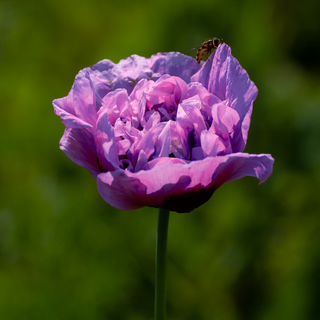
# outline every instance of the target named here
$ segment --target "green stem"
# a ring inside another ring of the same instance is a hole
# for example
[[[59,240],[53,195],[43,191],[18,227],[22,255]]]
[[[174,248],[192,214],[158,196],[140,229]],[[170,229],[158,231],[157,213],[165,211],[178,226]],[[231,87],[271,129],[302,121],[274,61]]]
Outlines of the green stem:
[[[155,286],[155,320],[166,320],[166,260],[167,238],[169,218],[170,211],[165,209],[160,208],[159,211],[157,232],[156,249],[156,263]]]

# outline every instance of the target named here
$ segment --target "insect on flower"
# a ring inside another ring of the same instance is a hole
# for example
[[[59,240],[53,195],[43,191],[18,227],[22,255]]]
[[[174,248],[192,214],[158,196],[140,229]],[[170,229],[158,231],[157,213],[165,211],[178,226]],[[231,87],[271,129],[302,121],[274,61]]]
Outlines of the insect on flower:
[[[202,42],[201,46],[188,50],[187,52],[193,50],[198,49],[196,57],[197,62],[200,63],[200,60],[201,62],[203,56],[206,55],[206,59],[215,49],[219,48],[218,47],[221,43],[221,39],[214,37],[215,38],[204,40],[206,41]]]
[[[53,101],[55,113],[60,117],[66,128],[60,141],[60,147],[73,162],[89,170],[91,174],[97,181],[97,188],[104,201],[121,210],[133,210],[146,206],[184,213],[189,212],[207,202],[215,191],[225,183],[246,176],[257,177],[262,183],[270,176],[274,160],[270,154],[249,154],[243,152],[246,145],[253,103],[259,91],[248,75],[231,53],[231,48],[225,43],[219,45],[219,39],[213,38],[202,43],[199,49],[199,59],[216,49],[214,57],[203,73],[197,60],[177,52],[158,53],[148,58],[132,55],[116,64],[106,58],[92,67],[80,70],[68,95]]]

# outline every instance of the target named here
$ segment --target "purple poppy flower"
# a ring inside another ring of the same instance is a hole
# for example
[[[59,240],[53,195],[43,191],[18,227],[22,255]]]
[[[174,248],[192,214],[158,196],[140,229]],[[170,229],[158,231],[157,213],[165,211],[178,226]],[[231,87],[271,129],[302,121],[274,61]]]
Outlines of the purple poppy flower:
[[[263,183],[272,172],[273,158],[267,154],[258,155],[243,153],[247,139],[253,103],[257,95],[257,88],[232,54],[229,46],[222,44],[202,67],[192,58],[176,52],[156,54],[149,59],[134,55],[115,64],[108,60],[104,60],[91,67],[80,71],[68,96],[53,101],[55,113],[60,116],[66,128],[59,146],[73,162],[88,169],[97,181],[97,188],[104,200],[113,206],[125,210],[137,209],[145,206],[158,207],[182,213],[189,212],[209,200],[215,190],[226,182],[246,176],[255,176]]]

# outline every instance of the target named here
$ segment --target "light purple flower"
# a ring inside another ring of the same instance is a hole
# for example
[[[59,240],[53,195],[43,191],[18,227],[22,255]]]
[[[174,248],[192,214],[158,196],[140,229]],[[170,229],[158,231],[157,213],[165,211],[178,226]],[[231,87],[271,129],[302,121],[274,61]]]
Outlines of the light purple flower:
[[[75,163],[88,169],[97,181],[97,188],[104,200],[113,206],[125,210],[137,209],[144,206],[159,207],[182,213],[189,212],[209,200],[215,190],[226,182],[246,176],[255,176],[263,183],[272,172],[273,158],[267,154],[258,155],[243,153],[247,139],[253,103],[257,95],[257,88],[239,63],[231,54],[231,48],[222,43],[202,68],[195,59],[176,52],[156,54],[149,59],[134,55],[116,64],[108,60],[101,61],[91,68],[85,68],[79,72],[68,96],[53,101],[55,113],[60,116],[66,128],[59,146]]]

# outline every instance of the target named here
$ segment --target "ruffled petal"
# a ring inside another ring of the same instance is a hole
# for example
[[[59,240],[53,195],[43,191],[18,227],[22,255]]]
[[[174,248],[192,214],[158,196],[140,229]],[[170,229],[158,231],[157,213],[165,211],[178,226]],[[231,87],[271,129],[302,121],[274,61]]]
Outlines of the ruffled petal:
[[[98,63],[91,68],[93,74],[101,97],[102,97],[109,92],[117,89],[122,88],[127,90],[128,94],[130,94],[134,88],[135,84],[144,78],[149,79],[151,78],[153,72],[148,66],[148,59],[135,55],[134,55],[122,60],[117,64],[112,64],[110,60],[104,60]]]
[[[73,91],[72,88],[70,92],[69,92],[68,96],[61,98],[53,100],[53,105],[55,114],[59,116],[60,116],[61,120],[65,125],[68,128],[86,128],[84,127],[92,128],[92,125],[84,121],[76,115],[75,108],[74,110],[73,95]]]
[[[198,207],[209,200],[215,190],[223,184],[230,181],[246,176],[253,176],[258,178],[262,184],[272,172],[273,158],[269,155],[253,155],[238,153],[220,157],[210,157],[200,161],[193,161],[187,164],[182,163],[182,160],[167,158],[153,160],[157,163],[149,170],[144,170],[134,173],[128,171],[119,170],[100,174],[97,178],[97,187],[100,194],[106,202],[120,209],[127,210],[137,209],[144,206],[159,207],[178,212],[183,213],[189,212]],[[146,165],[143,169],[147,169]]]
[[[95,128],[97,119],[97,115],[96,96],[94,93],[92,83],[91,83],[89,74],[87,72],[86,77],[76,80],[73,86],[73,99],[75,112],[78,117]]]
[[[118,152],[114,134],[114,130],[110,123],[108,115],[108,109],[101,109],[99,115],[97,122],[95,134],[95,138],[97,154],[99,160],[100,170],[103,171],[112,171],[119,167],[119,163]]]
[[[71,128],[67,128],[65,131],[63,136],[60,141],[60,149],[64,151],[69,158],[78,165],[84,167],[89,170],[93,177],[95,178],[101,171],[98,164],[98,160],[93,136],[87,129]]]
[[[191,81],[202,83],[204,87],[208,88],[208,91],[216,96],[222,101],[226,100],[229,106],[236,110],[240,117],[241,127],[234,134],[233,142],[232,142],[234,152],[241,152],[244,150],[246,143],[249,129],[253,103],[257,96],[258,90],[254,83],[250,79],[246,71],[242,68],[237,59],[232,56],[230,47],[225,44],[221,44],[218,48],[211,56],[205,64],[203,68],[191,78]]]
[[[155,80],[161,76],[165,74],[169,74],[172,76],[177,76],[184,80],[184,81],[189,84],[191,76],[199,70],[201,66],[197,62],[196,60],[188,56],[182,54],[178,52],[171,52],[167,53],[159,53],[151,57],[148,61],[148,66],[154,73],[152,77]]]
[[[109,93],[104,97],[102,99],[102,107],[108,111],[109,119],[111,125],[114,125],[116,121],[119,117],[126,118],[127,120],[131,120],[131,117],[129,109],[129,104],[127,91],[124,89],[116,89],[116,90]]]
[[[205,131],[201,132],[201,145],[204,157],[215,157],[222,153],[224,153],[224,151],[226,147],[223,140],[217,135],[211,131]]]
[[[202,131],[206,129],[205,123],[200,111],[201,105],[200,100],[186,100],[179,105],[177,114],[177,118],[176,122],[177,124],[177,128],[183,150],[183,154],[186,159],[190,159],[190,148],[196,147],[200,145],[200,136]]]
[[[152,156],[157,157],[161,154],[163,155],[166,150],[165,146],[167,145],[168,141],[166,138],[167,134],[161,135],[163,131],[167,132],[170,130],[165,130],[169,123],[162,122],[151,128],[146,134],[141,136],[141,138],[137,140],[135,144],[132,145],[133,161],[132,161],[135,168],[139,156],[140,150],[144,151],[148,160]],[[166,155],[169,155],[168,149]]]

